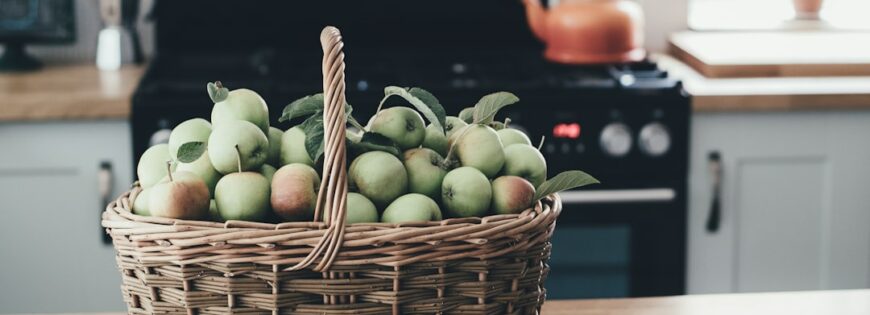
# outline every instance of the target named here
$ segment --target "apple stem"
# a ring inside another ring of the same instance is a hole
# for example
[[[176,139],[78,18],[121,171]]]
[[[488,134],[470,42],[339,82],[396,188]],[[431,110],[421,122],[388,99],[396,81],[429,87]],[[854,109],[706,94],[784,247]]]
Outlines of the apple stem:
[[[371,117],[371,121],[375,121],[382,108],[385,103],[385,102],[391,95],[392,94],[388,94],[383,97],[378,106],[376,112],[372,118]]]
[[[540,151],[544,144],[545,140],[546,137],[542,135],[541,140],[539,143],[538,147],[537,145],[537,150]]]
[[[242,172],[241,161],[241,156],[240,149],[238,144],[236,144],[235,147],[237,158],[237,162],[238,172],[240,173]]]
[[[452,160],[456,145],[458,144],[467,131],[471,129],[470,127],[466,127],[468,128],[463,128],[463,130],[456,136],[456,140],[453,142],[448,151],[443,162],[442,166],[446,168],[451,162],[450,161]]]
[[[504,121],[504,125],[503,128],[508,128],[509,124],[511,121],[511,119],[507,117],[506,117]]]
[[[222,82],[220,81],[215,81],[215,86],[219,89],[223,88]]]
[[[174,181],[172,174],[171,166],[172,164],[172,160],[167,160],[166,165],[167,163],[167,167],[168,177],[171,183],[172,182]]]

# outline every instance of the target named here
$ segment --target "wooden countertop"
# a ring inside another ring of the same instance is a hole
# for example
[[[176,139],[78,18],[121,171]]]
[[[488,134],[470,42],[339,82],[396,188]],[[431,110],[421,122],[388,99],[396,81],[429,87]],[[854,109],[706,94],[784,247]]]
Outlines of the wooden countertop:
[[[541,312],[542,315],[765,315],[778,314],[801,315],[870,315],[870,289],[862,290],[814,291],[761,293],[725,294],[643,298],[576,300],[550,300],[545,303]],[[107,312],[105,313],[70,313],[65,315],[125,315],[120,312]]]
[[[144,70],[141,66],[127,66],[117,71],[101,71],[91,64],[86,65],[72,65],[50,66],[36,72],[20,73],[0,73],[0,121],[54,120],[63,119],[127,119],[130,111],[130,98]]]
[[[657,61],[660,68],[668,71],[670,75],[681,80],[687,92],[692,95],[692,108],[696,112],[739,111],[823,110],[846,109],[870,109],[870,76],[818,77],[777,77],[755,78],[707,78],[679,60],[667,55],[655,55],[651,57]]]
[[[870,32],[855,31],[841,32],[817,30],[761,32],[757,31],[717,32],[684,31],[671,34],[669,41],[669,51],[673,55],[707,77],[749,77],[832,76],[870,76]]]
[[[870,314],[870,290],[844,290],[840,291],[817,291],[704,295],[696,295],[669,297],[618,299],[577,300],[552,300],[545,303],[542,310],[542,315],[683,315],[761,315],[778,314],[801,315],[865,315]]]

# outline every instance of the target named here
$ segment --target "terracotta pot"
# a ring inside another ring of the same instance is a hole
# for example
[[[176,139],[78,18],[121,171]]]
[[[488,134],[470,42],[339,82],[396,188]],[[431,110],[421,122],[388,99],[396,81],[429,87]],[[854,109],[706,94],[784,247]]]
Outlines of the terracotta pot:
[[[596,63],[610,63],[638,61],[644,58],[646,54],[643,48],[643,14],[640,6],[633,1],[625,0],[563,0],[557,5],[548,10],[542,6],[540,0],[524,0],[529,25],[536,36],[546,43],[545,57],[550,60],[563,63],[579,64]]]
[[[793,4],[797,20],[798,19],[818,19],[820,10],[822,6],[823,0],[793,0]]]

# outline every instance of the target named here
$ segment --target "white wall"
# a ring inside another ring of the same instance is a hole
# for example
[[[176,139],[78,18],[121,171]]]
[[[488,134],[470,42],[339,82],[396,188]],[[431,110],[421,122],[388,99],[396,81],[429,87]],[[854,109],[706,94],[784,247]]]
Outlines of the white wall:
[[[76,0],[78,41],[73,45],[57,46],[35,46],[27,49],[44,61],[51,63],[93,61],[95,57],[96,40],[98,32],[102,27],[97,8],[97,0]],[[646,48],[652,52],[663,52],[666,48],[667,35],[675,31],[687,29],[687,14],[688,0],[635,0],[643,6],[646,18],[645,29]],[[140,24],[140,30],[145,51],[148,56],[153,48],[153,28],[150,23],[143,21]],[[142,13],[144,17],[152,1],[148,0],[142,0]],[[549,0],[554,4],[560,0]]]
[[[645,14],[645,45],[648,50],[652,52],[664,52],[667,48],[667,39],[670,33],[687,29],[688,13],[688,2],[691,0],[637,0],[643,6]]]

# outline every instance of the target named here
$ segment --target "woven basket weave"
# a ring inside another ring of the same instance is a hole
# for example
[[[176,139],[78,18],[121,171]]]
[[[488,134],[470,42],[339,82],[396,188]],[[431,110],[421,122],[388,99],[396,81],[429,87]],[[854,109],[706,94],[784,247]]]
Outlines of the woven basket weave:
[[[325,145],[323,175],[315,216],[323,213],[324,222],[291,222],[276,224],[236,221],[222,223],[137,216],[131,212],[133,202],[141,190],[137,186],[109,205],[103,215],[102,224],[112,237],[122,278],[122,292],[130,314],[507,314],[537,314],[546,297],[543,282],[548,272],[550,239],[562,205],[558,195],[552,195],[519,214],[457,219],[408,224],[366,223],[345,226],[347,187],[345,142],[344,83],[344,57],[341,36],[336,28],[326,27],[320,35],[323,52]]]

